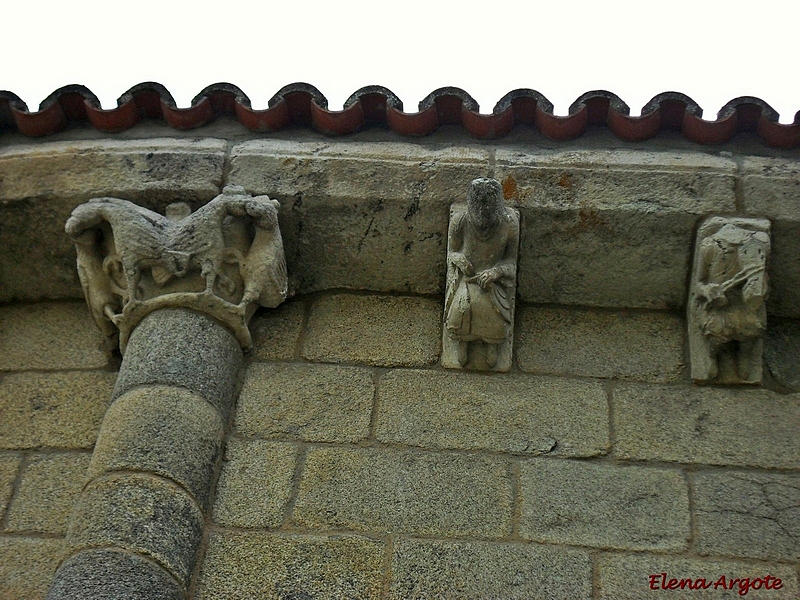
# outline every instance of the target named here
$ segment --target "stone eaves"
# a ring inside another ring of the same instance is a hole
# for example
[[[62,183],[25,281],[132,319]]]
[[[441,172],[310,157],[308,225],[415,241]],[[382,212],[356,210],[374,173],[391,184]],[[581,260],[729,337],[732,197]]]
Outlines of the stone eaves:
[[[149,82],[134,86],[119,98],[117,109],[104,110],[95,94],[85,86],[71,85],[58,89],[42,102],[39,111],[33,113],[15,93],[0,90],[0,130],[18,131],[29,136],[51,135],[74,123],[88,123],[99,131],[113,133],[129,129],[145,118],[162,120],[176,130],[192,129],[208,124],[223,115],[231,115],[244,127],[253,132],[273,132],[299,125],[330,135],[346,135],[371,126],[387,128],[404,136],[426,136],[445,124],[460,125],[470,136],[480,139],[502,138],[519,125],[532,126],[546,137],[555,140],[569,140],[581,137],[592,125],[604,125],[622,141],[641,141],[651,139],[664,130],[678,130],[687,139],[700,144],[719,144],[730,140],[738,133],[754,131],[766,146],[778,148],[800,147],[800,111],[792,124],[780,124],[778,112],[758,97],[742,97],[731,100],[718,112],[716,120],[703,120],[703,109],[686,94],[665,91],[651,99],[641,110],[641,116],[631,117],[628,105],[614,93],[600,90],[584,93],[571,105],[567,116],[555,116],[552,102],[533,89],[514,89],[498,101],[491,114],[481,114],[477,102],[464,90],[453,87],[438,88],[422,100],[416,113],[403,112],[403,102],[390,90],[381,86],[368,86],[355,91],[345,103],[342,111],[328,111],[326,97],[313,85],[296,83],[285,86],[271,98],[266,109],[256,110],[242,90],[228,83],[219,83],[207,87],[196,96],[188,108],[178,108],[169,91],[160,84]]]

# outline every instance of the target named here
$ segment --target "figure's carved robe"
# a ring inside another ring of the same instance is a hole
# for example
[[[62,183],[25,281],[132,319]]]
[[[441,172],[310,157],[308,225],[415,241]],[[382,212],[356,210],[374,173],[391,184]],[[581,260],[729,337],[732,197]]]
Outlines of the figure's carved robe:
[[[507,249],[513,217],[509,213],[498,225],[498,229],[486,238],[471,224],[466,212],[456,218],[450,236],[462,240],[460,251],[473,259],[474,275],[468,276],[459,269],[454,269],[453,274],[448,282],[445,326],[450,336],[461,341],[482,341],[493,344],[500,344],[507,338],[512,319],[512,302],[509,296],[513,283],[513,258],[509,259]],[[484,289],[474,280],[483,270],[495,268],[503,275]]]

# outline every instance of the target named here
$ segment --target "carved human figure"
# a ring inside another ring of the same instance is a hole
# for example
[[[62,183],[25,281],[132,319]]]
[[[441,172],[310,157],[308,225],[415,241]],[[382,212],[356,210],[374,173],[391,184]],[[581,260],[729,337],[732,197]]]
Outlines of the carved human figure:
[[[118,330],[121,351],[131,331],[142,318],[154,310],[165,307],[183,307],[207,313],[230,326],[245,348],[251,343],[247,323],[257,306],[276,307],[287,296],[287,275],[277,213],[278,203],[265,196],[251,197],[241,187],[227,186],[221,194],[191,214],[187,203],[169,205],[164,216],[118,198],[96,198],[76,207],[66,225],[66,230],[76,244],[79,274],[86,298],[96,322],[115,345]]]
[[[480,178],[472,181],[468,190],[466,206],[457,203],[451,208],[447,257],[448,269],[444,316],[444,332],[442,364],[447,367],[462,368],[469,364],[472,345],[479,341],[484,346],[484,366],[478,361],[473,360],[472,367],[506,371],[510,368],[516,282],[516,268],[519,234],[519,219],[516,211],[505,206],[500,185],[495,179]]]
[[[699,382],[742,383],[759,383],[762,375],[763,335],[766,329],[767,319],[765,302],[768,292],[767,260],[770,252],[769,221],[746,219],[726,219],[717,217],[708,220],[700,228],[695,256],[694,275],[689,305],[690,347],[693,379]]]

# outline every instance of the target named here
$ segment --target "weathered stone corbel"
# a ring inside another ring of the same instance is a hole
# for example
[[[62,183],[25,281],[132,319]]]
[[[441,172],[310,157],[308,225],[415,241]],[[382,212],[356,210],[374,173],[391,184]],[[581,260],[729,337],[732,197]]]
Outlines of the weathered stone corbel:
[[[287,279],[282,240],[277,217],[278,203],[265,196],[251,197],[239,186],[227,186],[221,194],[192,214],[187,203],[169,205],[164,216],[117,198],[96,198],[75,208],[65,228],[75,242],[78,258],[78,272],[89,307],[99,327],[115,346],[118,341],[122,353],[132,331],[145,316],[160,308],[186,308],[212,316],[230,328],[244,349],[251,347],[248,321],[258,306],[275,307],[286,298]]]
[[[494,179],[478,178],[470,184],[466,203],[456,203],[451,206],[448,236],[447,267],[443,335],[442,366],[449,368],[465,368],[500,371],[507,371],[511,368],[516,287],[517,258],[519,239],[519,216],[516,210],[505,206],[500,184]]]
[[[767,326],[766,299],[769,292],[767,266],[770,253],[770,221],[763,219],[724,217],[711,217],[703,222],[698,230],[687,313],[692,378],[699,383],[760,384],[762,376],[763,337]]]

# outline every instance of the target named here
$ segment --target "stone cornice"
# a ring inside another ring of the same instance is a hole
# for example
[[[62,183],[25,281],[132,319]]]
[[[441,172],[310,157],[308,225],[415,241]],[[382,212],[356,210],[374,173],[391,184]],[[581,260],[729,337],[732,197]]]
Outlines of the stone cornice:
[[[712,214],[771,220],[774,252],[770,267],[771,293],[767,308],[771,315],[800,316],[800,248],[796,242],[800,211],[796,195],[800,163],[797,159],[657,148],[551,150],[507,141],[497,145],[370,142],[351,140],[257,140],[235,143],[220,139],[160,139],[144,140],[103,140],[8,146],[0,153],[0,200],[3,217],[0,301],[80,297],[72,242],[61,228],[75,206],[94,197],[115,196],[161,213],[174,201],[187,201],[194,210],[212,200],[226,184],[241,185],[248,193],[277,199],[289,278],[288,296],[334,289],[350,289],[438,295],[444,293],[447,220],[450,203],[464,200],[467,183],[478,176],[492,176],[502,183],[506,202],[521,212],[518,291],[521,302],[681,310],[686,302],[696,227]]]

